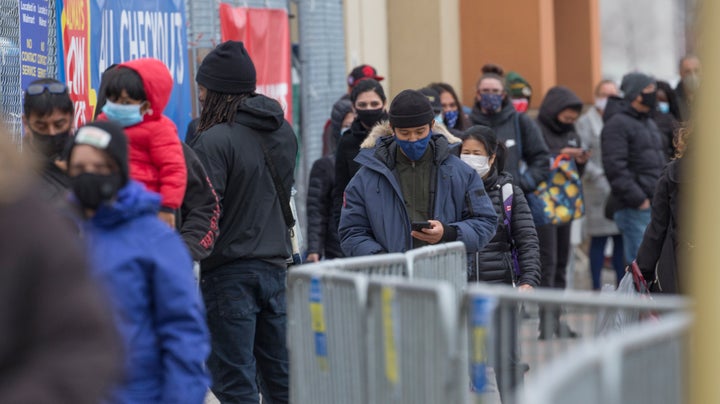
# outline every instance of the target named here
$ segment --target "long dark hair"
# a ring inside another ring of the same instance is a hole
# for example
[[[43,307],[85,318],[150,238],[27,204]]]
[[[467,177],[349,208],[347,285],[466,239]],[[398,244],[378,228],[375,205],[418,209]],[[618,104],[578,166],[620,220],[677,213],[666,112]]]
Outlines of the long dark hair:
[[[234,122],[239,107],[247,98],[257,95],[254,93],[228,94],[216,92],[208,89],[206,95],[199,121],[197,132],[202,132],[218,124]]]
[[[469,139],[473,139],[483,144],[483,145],[488,153],[488,157],[496,156],[493,165],[499,173],[504,170],[505,162],[505,148],[503,144],[499,142],[493,129],[487,126],[481,125],[474,125],[463,132],[461,137],[463,141]]]
[[[458,97],[453,87],[449,84],[441,82],[435,82],[437,83],[432,83],[428,86],[435,90],[441,95],[446,92],[451,95],[458,109],[459,116],[455,128],[449,128],[462,131],[467,129],[468,124],[465,118],[465,114],[463,110],[463,106]]]
[[[674,90],[667,81],[657,81],[656,85],[658,90],[661,90],[665,93],[668,100],[670,114],[675,117],[676,120],[680,121],[680,110],[678,101],[677,96]]]

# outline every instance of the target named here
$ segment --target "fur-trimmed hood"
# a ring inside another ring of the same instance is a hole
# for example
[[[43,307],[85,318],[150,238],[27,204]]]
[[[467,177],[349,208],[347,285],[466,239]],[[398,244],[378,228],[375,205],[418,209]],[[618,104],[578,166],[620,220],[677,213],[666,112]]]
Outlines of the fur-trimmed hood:
[[[379,123],[373,127],[366,138],[361,145],[361,149],[367,149],[375,147],[379,139],[386,136],[391,136],[394,134],[388,120]],[[461,139],[451,134],[445,125],[436,121],[432,131],[435,134],[440,134],[445,137],[450,145],[462,143]]]

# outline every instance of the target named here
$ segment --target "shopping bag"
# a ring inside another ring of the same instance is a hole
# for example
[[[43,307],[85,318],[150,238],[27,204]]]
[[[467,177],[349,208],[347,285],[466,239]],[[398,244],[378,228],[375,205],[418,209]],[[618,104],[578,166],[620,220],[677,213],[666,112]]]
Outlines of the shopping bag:
[[[650,319],[655,319],[658,317],[653,313],[648,314],[646,310],[634,309],[619,309],[610,308],[600,310],[596,319],[595,328],[595,335],[599,336],[613,333],[620,332],[629,325]],[[639,296],[647,299],[651,299],[648,286],[637,264],[634,261],[627,269],[616,290],[612,291],[603,290],[603,293],[614,293],[619,295],[632,296]]]

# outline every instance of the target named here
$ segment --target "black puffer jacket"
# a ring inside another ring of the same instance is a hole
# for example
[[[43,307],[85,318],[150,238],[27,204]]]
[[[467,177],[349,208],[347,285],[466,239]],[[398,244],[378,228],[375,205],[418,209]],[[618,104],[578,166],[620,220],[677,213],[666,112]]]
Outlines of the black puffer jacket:
[[[652,200],[653,195],[657,181],[660,176],[666,160],[661,139],[661,135],[655,122],[647,114],[639,112],[628,103],[618,98],[610,98],[604,116],[605,125],[601,134],[601,143],[603,164],[607,178],[610,183],[613,198],[617,200],[617,209],[627,208],[636,209],[647,199]]]
[[[534,191],[540,182],[546,180],[549,174],[550,163],[550,155],[540,129],[534,121],[525,114],[518,113],[511,103],[506,103],[498,114],[484,114],[476,105],[473,109],[470,118],[473,124],[489,126],[494,130],[499,141],[507,147],[505,163],[505,170],[509,172],[515,180],[515,184],[519,186],[526,193]],[[521,159],[527,164],[527,171],[520,175]],[[522,156],[518,155],[521,147]],[[519,138],[521,145],[517,144]]]
[[[337,148],[335,164],[335,184],[332,191],[333,203],[333,224],[338,227],[343,203],[343,194],[350,181],[360,168],[362,166],[354,160],[360,150],[361,145],[368,135],[368,130],[356,119],[352,124],[349,130],[340,138]]]
[[[340,245],[337,227],[332,219],[332,192],[335,181],[335,155],[331,155],[319,159],[313,164],[310,174],[307,201],[307,215],[308,225],[307,232],[308,254],[316,253],[327,259],[343,257]]]
[[[513,266],[510,241],[504,221],[504,208],[502,198],[502,185],[512,182],[512,177],[506,172],[498,173],[494,167],[490,174],[484,181],[487,194],[490,198],[498,216],[497,232],[488,245],[471,260],[468,277],[469,282],[512,283],[512,276]],[[541,278],[539,244],[531,212],[523,193],[519,187],[514,186],[511,229],[518,253],[521,272],[517,285],[527,284],[534,287],[539,285]]]

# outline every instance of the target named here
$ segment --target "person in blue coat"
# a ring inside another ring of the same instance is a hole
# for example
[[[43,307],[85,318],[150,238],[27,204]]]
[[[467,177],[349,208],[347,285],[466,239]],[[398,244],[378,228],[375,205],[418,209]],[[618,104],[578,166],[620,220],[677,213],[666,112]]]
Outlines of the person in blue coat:
[[[456,241],[463,241],[469,254],[483,249],[496,232],[496,212],[485,192],[482,180],[475,171],[456,156],[460,140],[452,135],[440,124],[435,123],[432,107],[426,96],[415,90],[405,90],[396,96],[390,107],[388,122],[375,126],[361,147],[361,151],[355,159],[362,167],[346,187],[339,229],[342,249],[348,257],[383,253],[402,252],[425,245]],[[425,228],[413,228],[413,222],[426,222]]]
[[[204,368],[204,363],[209,353],[209,339],[199,294],[193,278],[191,258],[179,235],[156,217],[160,207],[160,196],[147,190],[140,184],[128,179],[128,155],[127,140],[121,128],[112,122],[96,122],[84,126],[76,133],[69,154],[69,171],[73,200],[81,210],[85,219],[82,226],[95,276],[104,287],[113,307],[117,327],[124,341],[125,357],[125,376],[122,383],[116,387],[108,401],[114,403],[203,403],[209,384],[209,378]]]

